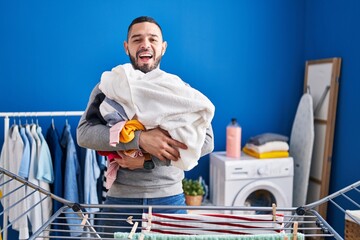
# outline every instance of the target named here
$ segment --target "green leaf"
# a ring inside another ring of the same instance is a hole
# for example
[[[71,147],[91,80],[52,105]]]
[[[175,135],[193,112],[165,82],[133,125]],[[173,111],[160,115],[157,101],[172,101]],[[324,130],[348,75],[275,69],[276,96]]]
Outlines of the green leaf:
[[[200,181],[196,180],[188,179],[184,178],[182,182],[184,194],[186,195],[195,196],[200,195],[204,195],[205,191],[204,192],[204,188]]]

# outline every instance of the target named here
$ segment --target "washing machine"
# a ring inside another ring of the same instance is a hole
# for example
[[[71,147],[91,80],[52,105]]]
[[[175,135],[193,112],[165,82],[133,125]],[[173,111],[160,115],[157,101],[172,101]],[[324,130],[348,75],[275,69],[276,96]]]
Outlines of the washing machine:
[[[292,203],[293,187],[293,177],[294,171],[293,162],[293,158],[289,157],[283,158],[258,159],[242,153],[240,159],[228,158],[225,152],[214,152],[210,154],[210,203],[217,206],[241,206],[264,207],[271,207],[274,202],[279,207],[291,207]],[[260,214],[263,212],[253,211],[252,214]]]

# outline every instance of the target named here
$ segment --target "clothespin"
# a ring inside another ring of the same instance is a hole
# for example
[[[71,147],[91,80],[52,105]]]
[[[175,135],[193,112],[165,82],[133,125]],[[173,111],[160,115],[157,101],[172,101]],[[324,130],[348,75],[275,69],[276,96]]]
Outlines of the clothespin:
[[[139,237],[139,240],[144,240],[145,236],[142,232]]]
[[[84,214],[83,217],[81,224],[81,226],[83,229],[88,219],[88,214]]]
[[[274,202],[272,205],[272,211],[273,221],[276,222],[276,205]]]
[[[133,218],[133,216],[129,216],[126,221],[128,223],[132,225],[134,224],[132,220]]]
[[[135,233],[138,226],[138,222],[135,222],[128,236],[128,239],[132,239],[132,238]]]
[[[147,216],[148,221],[146,229],[146,231],[150,231],[151,230],[152,220],[152,206],[149,206],[148,211],[148,218]]]
[[[298,225],[298,222],[294,222],[293,231],[293,240],[297,240]]]

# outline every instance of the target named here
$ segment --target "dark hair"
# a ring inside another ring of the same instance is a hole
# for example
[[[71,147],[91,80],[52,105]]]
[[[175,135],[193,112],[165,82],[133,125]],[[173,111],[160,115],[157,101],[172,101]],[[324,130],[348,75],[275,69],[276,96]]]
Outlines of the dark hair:
[[[148,16],[141,16],[136,18],[131,22],[131,23],[128,28],[127,39],[129,38],[129,34],[131,29],[134,24],[145,22],[148,22],[156,24],[159,28],[161,32],[162,35],[162,30],[160,26],[157,21],[153,18]]]

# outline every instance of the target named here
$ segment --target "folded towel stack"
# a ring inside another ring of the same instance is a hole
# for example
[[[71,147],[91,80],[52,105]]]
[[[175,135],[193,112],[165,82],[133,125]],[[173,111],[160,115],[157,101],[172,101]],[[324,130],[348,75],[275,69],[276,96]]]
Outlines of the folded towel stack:
[[[267,158],[274,158],[289,157],[289,150],[288,137],[283,135],[272,133],[264,133],[250,138],[247,142],[243,149],[243,152],[251,156],[262,159]]]

